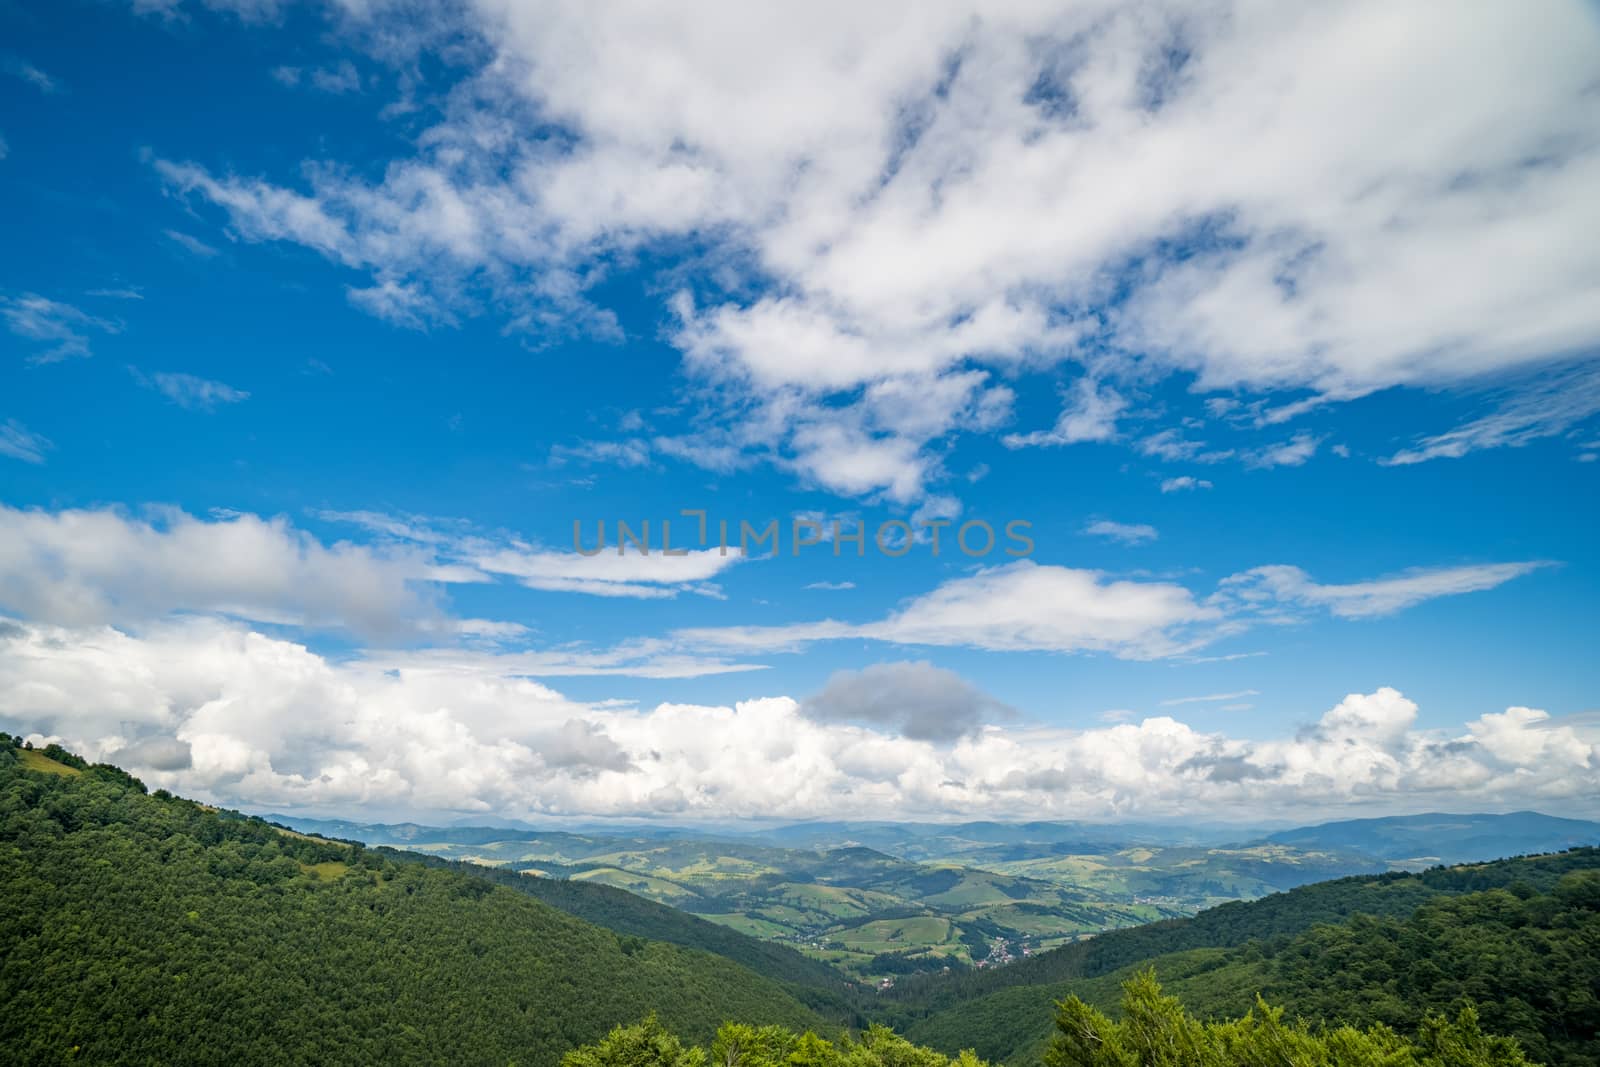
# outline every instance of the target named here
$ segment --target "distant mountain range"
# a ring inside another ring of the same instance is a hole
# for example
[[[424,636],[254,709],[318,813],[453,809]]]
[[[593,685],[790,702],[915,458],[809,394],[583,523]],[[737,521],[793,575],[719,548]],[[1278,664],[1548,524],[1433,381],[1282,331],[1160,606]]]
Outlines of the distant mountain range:
[[[1506,814],[1447,814],[1437,813],[1329,822],[1270,834],[1267,841],[1299,848],[1355,852],[1407,866],[1468,863],[1516,855],[1551,852],[1579,846],[1600,844],[1600,823],[1523,811]]]
[[[1113,823],[978,821],[952,824],[861,821],[808,822],[746,832],[674,826],[631,825],[611,828],[589,825],[566,830],[480,825],[429,826],[413,823],[385,824],[267,814],[266,819],[324,835],[398,847],[426,843],[468,846],[510,841],[589,841],[607,838],[671,841],[728,841],[791,849],[822,850],[864,847],[912,861],[956,861],[987,868],[993,864],[1068,855],[1112,853],[1137,846],[1164,848],[1208,848],[1282,845],[1303,851],[1346,854],[1406,867],[1461,863],[1600,844],[1600,823],[1525,811],[1502,814],[1422,814],[1334,821],[1260,834],[1221,824],[1187,826],[1149,822]]]

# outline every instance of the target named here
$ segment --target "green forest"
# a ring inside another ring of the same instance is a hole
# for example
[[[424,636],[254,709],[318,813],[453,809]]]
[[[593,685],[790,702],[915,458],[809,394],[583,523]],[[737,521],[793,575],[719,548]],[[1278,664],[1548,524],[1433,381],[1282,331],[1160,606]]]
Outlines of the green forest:
[[[1164,995],[1152,972],[1145,972],[1124,983],[1117,1020],[1072,996],[1059,1006],[1044,1061],[1049,1067],[1334,1067],[1525,1067],[1530,1062],[1514,1040],[1485,1033],[1469,1007],[1452,1017],[1427,1015],[1413,1038],[1386,1027],[1314,1026],[1302,1020],[1286,1021],[1283,1011],[1260,1001],[1239,1019],[1205,1021],[1193,1017],[1175,997]],[[685,1044],[652,1016],[639,1024],[614,1028],[602,1041],[567,1054],[562,1067],[823,1067],[988,1067],[971,1049],[952,1056],[914,1044],[885,1027],[872,1025],[862,1035],[830,1041],[811,1032],[800,1033],[777,1026],[724,1025],[707,1049]]]
[[[1000,968],[911,977],[879,993],[804,955],[604,885],[543,878],[325,839],[155,791],[114,766],[92,765],[54,746],[35,751],[0,738],[0,1061],[24,1063],[461,1063],[550,1065],[885,1065],[889,1067],[1240,1064],[1596,1065],[1600,1033],[1600,851],[1590,849],[1447,868],[1341,879],[1207,910],[1196,916],[1110,932]]]

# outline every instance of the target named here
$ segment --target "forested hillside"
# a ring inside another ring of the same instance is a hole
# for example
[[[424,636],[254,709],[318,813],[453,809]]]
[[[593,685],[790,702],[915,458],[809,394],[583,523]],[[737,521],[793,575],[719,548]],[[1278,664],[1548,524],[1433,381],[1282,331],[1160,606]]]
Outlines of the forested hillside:
[[[1530,1067],[1516,1041],[1484,1032],[1470,1007],[1452,1016],[1427,1015],[1412,1037],[1385,1027],[1322,1026],[1285,1018],[1283,1011],[1260,1001],[1240,1019],[1196,1020],[1175,997],[1164,995],[1153,975],[1144,972],[1125,983],[1118,1019],[1113,1020],[1073,996],[1055,1012],[1055,1032],[1043,1057],[1048,1067],[1463,1067]],[[562,1067],[739,1067],[988,1067],[971,1049],[949,1056],[937,1050],[918,1046],[881,1026],[835,1041],[782,1028],[727,1024],[719,1030],[708,1050],[685,1043],[651,1017],[639,1024],[615,1029],[600,1042],[567,1055]]]
[[[861,1024],[863,988],[826,963],[779,944],[744,935],[732,929],[617,888],[593,882],[528,876],[517,872],[458,861],[450,861],[385,847],[371,850],[400,862],[415,862],[452,870],[524,893],[586,921],[622,934],[665,942],[725,957],[785,986],[794,997],[834,1022]]]
[[[1154,1027],[1199,1051],[1177,1063],[1252,1063],[1275,1048],[1297,1048],[1314,1064],[1341,1048],[1339,1063],[1514,1065],[1524,1062],[1512,1046],[1483,1034],[1510,1035],[1537,1061],[1561,1067],[1600,1066],[1600,849],[1425,871],[1343,879],[1082,941],[1002,969],[908,980],[885,994],[868,994],[816,961],[607,886],[552,880],[318,838],[146,789],[119,768],[89,764],[60,749],[22,750],[0,734],[0,1059],[17,1062],[553,1063],[585,1044],[568,1067],[697,1067],[735,1043],[733,1067],[977,1067],[976,1056],[1012,1067],[1121,1067],[1160,1062],[1139,1051]],[[1148,968],[1196,1017],[1156,990]],[[1255,1003],[1258,992],[1287,1013],[1282,1018]],[[1100,1034],[1089,1048],[1071,1035]]]
[[[599,928],[532,898],[473,876],[298,835],[159,793],[147,796],[141,783],[113,767],[90,767],[61,751],[21,752],[4,740],[0,752],[0,1042],[6,1062],[230,1063],[556,1063],[563,1053],[650,1012],[694,1040],[706,1040],[727,1017],[804,1028],[824,1023],[777,983],[724,959]]]
[[[1538,1062],[1590,1067],[1600,1060],[1600,850],[1584,849],[1553,855],[1394,876],[1324,883],[1253,903],[1224,906],[1188,920],[1114,933],[1040,958],[1021,982],[994,989],[1001,975],[987,976],[991,990],[963,980],[965,1001],[952,1004],[953,987],[921,991],[944,1008],[909,1021],[908,1036],[943,1049],[970,1047],[1015,1067],[1039,1062],[1049,1036],[1048,1013],[1055,1002],[1072,994],[1105,1009],[1116,1004],[1118,987],[1136,970],[1150,967],[1192,1009],[1206,1015],[1234,1015],[1248,1010],[1258,992],[1293,1015],[1414,1031],[1426,1014],[1475,1005],[1488,1031],[1515,1036]]]

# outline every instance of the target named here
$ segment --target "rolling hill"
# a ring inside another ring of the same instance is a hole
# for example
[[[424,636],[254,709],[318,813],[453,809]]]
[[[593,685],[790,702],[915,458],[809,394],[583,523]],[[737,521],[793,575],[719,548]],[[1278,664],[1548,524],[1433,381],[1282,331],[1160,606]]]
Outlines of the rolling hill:
[[[1019,1067],[1036,1065],[1050,1034],[1052,1005],[1073,994],[1098,1007],[1113,1008],[1122,982],[1151,967],[1166,988],[1203,1014],[1228,1016],[1248,1011],[1257,992],[1294,1014],[1364,1026],[1380,1022],[1403,1031],[1416,1027],[1424,1013],[1475,1004],[1491,1031],[1514,1035],[1541,1062],[1582,1067],[1600,1064],[1600,849],[1577,849],[1570,852],[1434,870],[1324,882],[1252,902],[1225,905],[1186,919],[1113,932],[1045,954],[1003,970],[899,986],[892,995],[899,1008],[884,1010],[914,1040],[944,1050],[973,1047],[981,1056]]]
[[[907,976],[889,991],[866,995],[816,960],[615,888],[317,837],[156,792],[119,770],[54,749],[20,750],[0,738],[0,1039],[5,1059],[17,1062],[553,1063],[583,1045],[573,1064],[641,1067],[682,1037],[727,1053],[729,1042],[769,1042],[813,1064],[977,1064],[962,1048],[1015,1067],[1038,1064],[1064,997],[1088,1002],[1072,1018],[1096,1031],[1125,1025],[1093,1014],[1102,1009],[1156,1011],[1181,1033],[1231,1042],[1250,1032],[1269,1044],[1286,1039],[1272,1024],[1184,1022],[1142,973],[1150,969],[1203,1020],[1248,1013],[1257,992],[1314,1023],[1292,1040],[1316,1043],[1322,1022],[1354,1024],[1334,1041],[1398,1049],[1404,1033],[1445,1054],[1396,1062],[1458,1065],[1523,1062],[1458,1011],[1475,1005],[1488,1033],[1508,1034],[1552,1067],[1597,1067],[1600,1030],[1600,849],[1328,881],[1167,921],[1107,932],[1002,968]],[[862,847],[817,854],[807,889],[827,908],[878,892],[843,882],[939,878],[919,891],[960,911],[1013,883],[970,879],[971,870],[911,864]],[[856,952],[949,938],[959,920],[928,912],[865,919],[848,927]],[[842,1021],[865,1033],[832,1045],[801,1030],[838,1034]],[[1501,1050],[1479,1059],[1459,1042]],[[924,1050],[881,1029],[891,1022]]]
[[[352,838],[514,872],[619,889],[692,913],[741,933],[794,947],[860,981],[1006,961],[1105,930],[1189,913],[1195,909],[1175,900],[1139,900],[1121,887],[1110,890],[947,862],[917,863],[860,845],[821,850],[780,848],[737,838],[632,832],[607,834],[469,827],[435,828],[300,819],[280,815],[271,817],[301,830]]]
[[[1506,814],[1427,814],[1330,822],[1276,833],[1266,838],[1271,843],[1302,849],[1346,850],[1413,867],[1474,862],[1519,854],[1540,853],[1600,844],[1600,823],[1525,811]]]
[[[0,742],[0,886],[0,1046],[9,1062],[191,1063],[195,1062],[488,1063],[555,1064],[565,1052],[653,1011],[678,1031],[704,1041],[728,1017],[804,1028],[826,1025],[782,983],[722,957],[607,930],[481,877],[355,846],[317,839],[156,792],[114,767],[90,766],[60,750],[22,751]]]

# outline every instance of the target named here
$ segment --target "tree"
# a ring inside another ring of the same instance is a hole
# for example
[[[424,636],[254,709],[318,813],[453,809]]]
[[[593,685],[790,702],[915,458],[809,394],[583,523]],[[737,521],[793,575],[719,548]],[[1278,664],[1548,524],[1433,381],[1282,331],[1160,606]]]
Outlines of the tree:
[[[1240,1019],[1203,1023],[1189,1016],[1177,999],[1163,994],[1152,970],[1145,970],[1123,985],[1122,1019],[1115,1022],[1074,996],[1058,1004],[1057,1031],[1044,1057],[1046,1067],[1283,1067],[1505,1067],[1532,1067],[1514,1040],[1482,1034],[1474,1011],[1467,1007],[1453,1020],[1440,1015],[1427,1015],[1414,1043],[1382,1024],[1362,1030],[1346,1026],[1313,1029],[1303,1020],[1285,1024],[1282,1013],[1258,998],[1256,1007]]]

